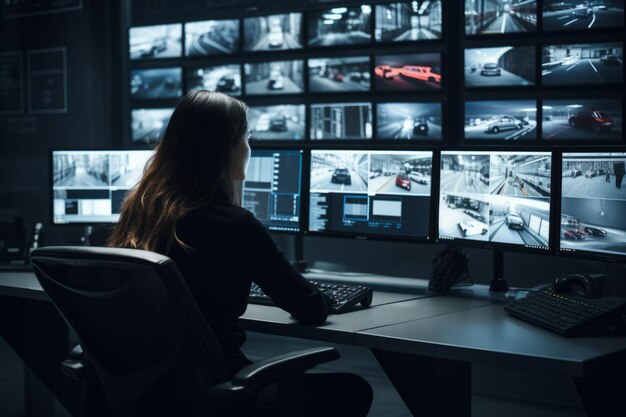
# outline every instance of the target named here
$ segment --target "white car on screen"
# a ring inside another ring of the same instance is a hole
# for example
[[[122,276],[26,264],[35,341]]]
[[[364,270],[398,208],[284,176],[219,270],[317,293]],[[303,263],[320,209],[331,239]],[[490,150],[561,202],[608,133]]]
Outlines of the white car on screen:
[[[268,35],[268,43],[270,48],[278,48],[283,46],[284,39],[284,35],[282,29],[279,27],[272,27]]]
[[[419,172],[412,172],[410,173],[409,174],[409,178],[413,181],[419,184],[423,184],[426,185],[430,184],[430,177],[426,175]]]
[[[487,234],[488,230],[487,225],[481,222],[474,220],[463,221],[458,223],[458,225],[465,237],[468,237],[476,235],[483,235]]]

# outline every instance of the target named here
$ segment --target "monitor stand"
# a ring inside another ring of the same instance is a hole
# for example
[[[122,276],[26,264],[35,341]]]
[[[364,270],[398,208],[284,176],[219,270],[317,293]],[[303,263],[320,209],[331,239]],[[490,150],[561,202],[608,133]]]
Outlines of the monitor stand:
[[[490,287],[489,288],[490,292],[505,292],[509,290],[508,284],[504,276],[504,255],[502,250],[494,249],[493,252],[493,277],[490,283]]]
[[[294,236],[294,261],[292,261],[292,265],[301,273],[306,272],[308,266],[306,261],[304,258],[304,249],[303,236],[299,234]]]

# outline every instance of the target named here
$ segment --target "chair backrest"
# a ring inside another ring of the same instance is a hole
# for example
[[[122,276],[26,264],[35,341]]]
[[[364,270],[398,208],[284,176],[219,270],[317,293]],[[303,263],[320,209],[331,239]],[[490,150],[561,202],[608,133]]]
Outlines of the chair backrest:
[[[221,349],[173,261],[168,257],[148,251],[129,249],[86,247],[44,247],[32,251],[30,259],[38,280],[68,324],[76,334],[83,348],[87,366],[91,366],[102,388],[109,416],[207,415],[206,391],[210,386],[227,379],[226,367]]]

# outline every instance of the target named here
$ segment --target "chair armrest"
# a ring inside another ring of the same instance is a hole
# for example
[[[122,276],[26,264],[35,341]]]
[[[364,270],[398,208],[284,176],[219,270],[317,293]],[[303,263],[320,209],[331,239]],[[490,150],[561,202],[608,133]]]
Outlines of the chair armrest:
[[[83,350],[81,345],[77,344],[68,354],[68,359],[64,360],[61,364],[61,372],[65,375],[73,379],[83,381],[84,373]]]

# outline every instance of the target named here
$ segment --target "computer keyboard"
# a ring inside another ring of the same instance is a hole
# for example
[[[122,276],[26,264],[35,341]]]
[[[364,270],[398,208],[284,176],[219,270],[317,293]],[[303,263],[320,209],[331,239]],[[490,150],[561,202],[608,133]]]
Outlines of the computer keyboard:
[[[577,336],[597,334],[602,334],[612,325],[619,325],[620,320],[624,319],[623,315],[626,310],[626,299],[619,297],[607,297],[588,299],[556,292],[551,288],[546,288],[539,291],[532,292],[524,298],[513,302],[504,307],[505,311],[513,316],[564,336]]]
[[[328,296],[331,302],[329,309],[330,314],[341,314],[352,310],[355,305],[360,303],[362,307],[370,307],[372,300],[373,292],[371,288],[359,285],[340,283],[321,282],[309,280],[308,281],[313,284],[321,291]],[[248,298],[248,302],[253,304],[274,305],[273,300],[263,292],[263,291],[257,284],[253,283]]]

